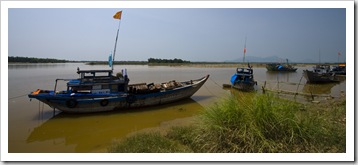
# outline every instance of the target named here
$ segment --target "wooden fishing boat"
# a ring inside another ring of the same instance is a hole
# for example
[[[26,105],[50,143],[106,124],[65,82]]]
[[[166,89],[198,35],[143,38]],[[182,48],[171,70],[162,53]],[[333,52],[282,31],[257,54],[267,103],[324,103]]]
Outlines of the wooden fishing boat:
[[[335,76],[330,73],[319,73],[307,70],[305,70],[304,69],[303,74],[306,79],[308,83],[327,83],[334,82],[338,82],[340,81],[336,79]]]
[[[268,71],[281,71],[290,72],[294,72],[298,69],[296,67],[295,69],[292,65],[288,64],[288,59],[286,59],[287,63],[286,64],[276,63],[272,63],[266,64],[266,67]]]
[[[179,82],[174,80],[167,82],[155,84],[153,83],[128,84],[129,80],[125,70],[122,74],[115,76],[112,75],[112,70],[78,70],[77,72],[81,77],[77,79],[56,79],[55,88],[54,90],[45,90],[39,89],[28,95],[28,97],[37,99],[53,108],[70,113],[81,113],[100,112],[124,109],[151,106],[169,103],[191,97],[206,82],[210,75],[208,75],[199,79]],[[62,80],[63,81],[67,81],[67,90],[56,91],[57,83]]]
[[[330,65],[315,65],[317,66],[313,67],[313,71],[305,70],[303,71],[303,75],[306,79],[308,83],[327,83],[334,82],[338,82],[340,81],[336,78],[335,74],[332,73],[330,69]]]
[[[258,84],[256,83],[258,82],[254,81],[253,69],[250,67],[246,68],[237,68],[236,73],[232,75],[231,80],[232,87],[242,91],[250,91],[254,90],[254,86]]]

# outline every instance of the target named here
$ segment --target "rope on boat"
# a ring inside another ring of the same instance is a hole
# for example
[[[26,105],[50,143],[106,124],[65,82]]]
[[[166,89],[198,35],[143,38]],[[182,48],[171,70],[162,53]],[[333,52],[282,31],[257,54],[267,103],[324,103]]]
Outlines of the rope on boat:
[[[210,80],[220,88],[222,88],[222,86],[221,86],[217,83],[210,77],[209,76],[209,80]]]
[[[204,86],[210,94],[216,97],[219,97],[217,96],[210,91],[206,86],[204,83],[203,87]]]
[[[221,87],[223,86],[220,85],[216,82],[210,77],[209,76],[209,80],[211,80],[215,85],[219,87],[219,89],[224,90],[222,91],[226,91]],[[209,88],[205,86],[205,83],[204,86],[208,91],[210,94],[214,96],[219,98],[219,96],[216,96],[218,95],[212,93],[209,89]]]
[[[27,96],[29,94],[26,94],[22,95],[9,98],[8,100],[10,100],[22,97]]]

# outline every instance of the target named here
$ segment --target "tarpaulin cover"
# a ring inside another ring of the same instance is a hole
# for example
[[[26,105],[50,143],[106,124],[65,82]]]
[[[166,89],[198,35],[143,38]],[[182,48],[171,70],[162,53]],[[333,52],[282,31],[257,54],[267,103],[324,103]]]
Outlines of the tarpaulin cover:
[[[234,86],[235,81],[237,77],[237,75],[235,74],[234,75],[233,74],[231,78],[231,82]]]

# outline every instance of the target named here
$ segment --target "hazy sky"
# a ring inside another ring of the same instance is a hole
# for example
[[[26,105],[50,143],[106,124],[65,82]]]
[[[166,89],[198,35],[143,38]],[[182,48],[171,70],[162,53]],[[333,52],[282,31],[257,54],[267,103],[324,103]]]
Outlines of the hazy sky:
[[[182,8],[178,9],[154,8],[104,9],[32,9],[10,8],[9,13],[8,29],[9,35],[9,56],[20,56],[74,60],[96,60],[105,61],[114,47],[115,38],[118,25],[118,21],[112,17],[117,11],[123,10],[117,47],[116,60],[139,60],[143,61],[149,58],[178,58],[193,61],[222,61],[242,59],[245,37],[247,37],[247,51],[246,56],[264,57],[275,56],[288,59],[293,62],[308,59],[318,62],[319,51],[321,55],[321,62],[336,62],[338,57],[338,51],[341,51],[340,61],[345,61],[346,54],[346,9],[342,8],[263,8],[216,8],[199,9]]]

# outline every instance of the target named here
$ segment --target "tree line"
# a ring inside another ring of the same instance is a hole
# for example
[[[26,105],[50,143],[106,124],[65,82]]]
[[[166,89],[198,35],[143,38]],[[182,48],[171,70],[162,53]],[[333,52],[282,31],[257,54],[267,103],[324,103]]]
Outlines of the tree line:
[[[64,60],[55,59],[45,58],[41,58],[25,57],[14,57],[10,56],[12,57],[8,57],[8,62],[12,62],[25,63],[65,63],[70,61]]]
[[[173,59],[162,59],[158,58],[160,59],[153,58],[149,58],[148,61],[148,63],[190,63],[190,61],[188,61],[180,59],[175,58]]]
[[[9,63],[13,62],[22,63],[60,63],[73,62],[77,62],[75,61],[71,61],[59,59],[44,58],[24,57],[20,57],[16,56],[16,57],[11,56],[7,58]],[[149,63],[190,63],[190,61],[174,58],[175,59],[167,59],[153,58],[149,58],[148,61],[115,61],[114,64],[139,64],[143,65]],[[109,63],[106,61],[87,61],[89,65],[104,64]]]

